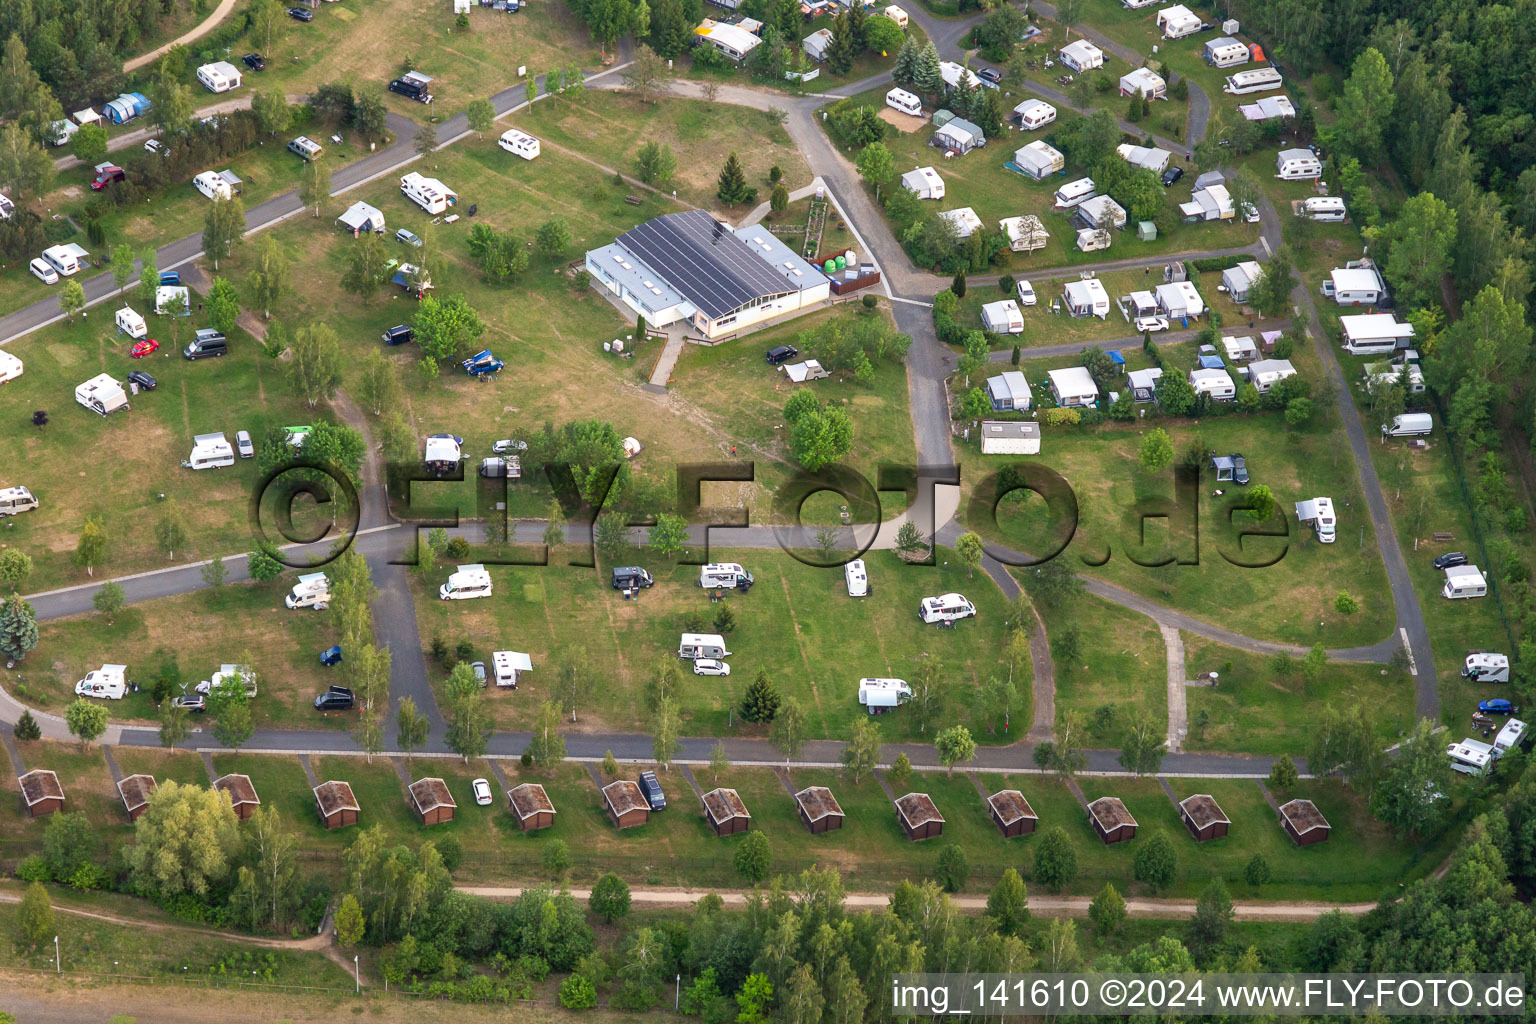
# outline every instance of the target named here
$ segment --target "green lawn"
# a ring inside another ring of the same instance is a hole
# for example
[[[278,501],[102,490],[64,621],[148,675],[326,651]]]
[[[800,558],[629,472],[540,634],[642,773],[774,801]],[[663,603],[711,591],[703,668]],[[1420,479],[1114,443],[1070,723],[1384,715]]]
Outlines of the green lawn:
[[[287,828],[297,832],[305,845],[336,849],[351,842],[357,829],[340,829],[330,832],[324,829],[319,820],[312,789],[297,758],[289,755],[256,755],[240,753],[214,755],[215,769],[219,776],[233,773],[249,775],[262,807],[278,809]],[[327,781],[316,766],[317,781]]]
[[[1089,595],[1063,608],[1039,607],[1053,645],[1066,629],[1075,629],[1081,637],[1081,654],[1070,662],[1057,655],[1053,660],[1056,677],[1055,703],[1058,720],[1066,711],[1077,711],[1091,728],[1086,744],[1097,747],[1114,748],[1121,746],[1124,733],[1137,715],[1146,715],[1162,734],[1167,718],[1166,649],[1157,625],[1145,616]],[[1014,572],[1023,579],[1030,570],[1020,569]]]
[[[200,756],[192,752],[163,750],[138,747],[117,746],[113,750],[114,757],[126,776],[140,773],[152,775],[158,784],[172,780],[184,785],[207,787],[210,782],[204,765]]]

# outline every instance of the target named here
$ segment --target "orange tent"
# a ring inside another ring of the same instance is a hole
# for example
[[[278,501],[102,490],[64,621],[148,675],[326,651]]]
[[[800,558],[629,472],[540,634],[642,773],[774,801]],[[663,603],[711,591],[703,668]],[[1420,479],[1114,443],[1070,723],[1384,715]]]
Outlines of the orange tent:
[[[1250,56],[1254,62],[1262,62],[1266,60],[1262,47],[1257,42],[1249,45]]]

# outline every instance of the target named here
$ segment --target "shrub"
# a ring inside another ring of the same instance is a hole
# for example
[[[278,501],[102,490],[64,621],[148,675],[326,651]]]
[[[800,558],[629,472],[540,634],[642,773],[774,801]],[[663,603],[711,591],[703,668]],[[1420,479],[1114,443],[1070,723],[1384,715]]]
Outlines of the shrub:
[[[47,864],[43,857],[39,855],[33,855],[25,858],[16,866],[15,873],[19,879],[29,882],[45,882],[51,880],[51,873]]]
[[[444,554],[450,559],[460,559],[467,558],[471,552],[471,547],[468,541],[462,537],[454,537],[448,541],[444,548]]]
[[[517,970],[535,982],[542,982],[547,976],[550,969],[548,964],[543,958],[536,955],[526,954],[519,957],[516,963]]]
[[[1358,603],[1349,593],[1342,591],[1336,596],[1334,603],[1335,610],[1341,614],[1349,615],[1358,610]]]
[[[522,767],[527,768],[532,767],[534,762],[531,753],[526,751],[521,755],[520,762]]]

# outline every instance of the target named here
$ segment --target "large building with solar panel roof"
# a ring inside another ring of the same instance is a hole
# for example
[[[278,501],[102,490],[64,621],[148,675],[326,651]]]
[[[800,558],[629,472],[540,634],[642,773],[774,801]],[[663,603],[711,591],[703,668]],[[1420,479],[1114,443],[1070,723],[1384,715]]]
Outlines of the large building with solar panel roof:
[[[586,267],[595,285],[656,328],[683,321],[704,338],[721,338],[784,315],[807,310],[830,299],[830,278],[784,245],[760,224],[734,230],[702,210],[662,215],[621,235],[614,243],[586,253]]]

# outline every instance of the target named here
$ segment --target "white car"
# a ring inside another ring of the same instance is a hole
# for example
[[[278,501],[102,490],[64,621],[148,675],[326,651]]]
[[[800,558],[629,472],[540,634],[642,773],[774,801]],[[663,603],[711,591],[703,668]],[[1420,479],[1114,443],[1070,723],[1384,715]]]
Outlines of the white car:
[[[475,778],[472,783],[472,787],[477,805],[486,807],[492,803],[492,792],[488,781],[484,778]]]
[[[1037,297],[1031,283],[1026,280],[1017,281],[1016,289],[1018,294],[1019,303],[1024,306],[1034,306],[1037,302]]]
[[[146,152],[155,153],[159,153],[165,156],[169,156],[169,152],[159,139],[150,139],[144,143],[143,147]]]
[[[236,447],[241,458],[249,458],[254,457],[254,448],[251,437],[248,431],[242,430],[238,430],[236,436]]]
[[[1136,319],[1134,328],[1138,331],[1155,333],[1167,330],[1169,326],[1169,318],[1162,316],[1149,316]]]
[[[495,441],[492,449],[494,454],[500,455],[515,451],[527,451],[527,443],[522,441],[507,439]]]
[[[58,283],[59,276],[55,268],[41,258],[35,258],[30,261],[29,268],[32,274],[44,283],[50,285]]]
[[[730,668],[728,664],[722,661],[714,659],[694,659],[693,664],[693,670],[696,675],[707,676],[730,676]]]
[[[1245,222],[1250,223],[1260,223],[1260,215],[1258,210],[1254,204],[1247,202],[1242,202],[1240,208]]]

